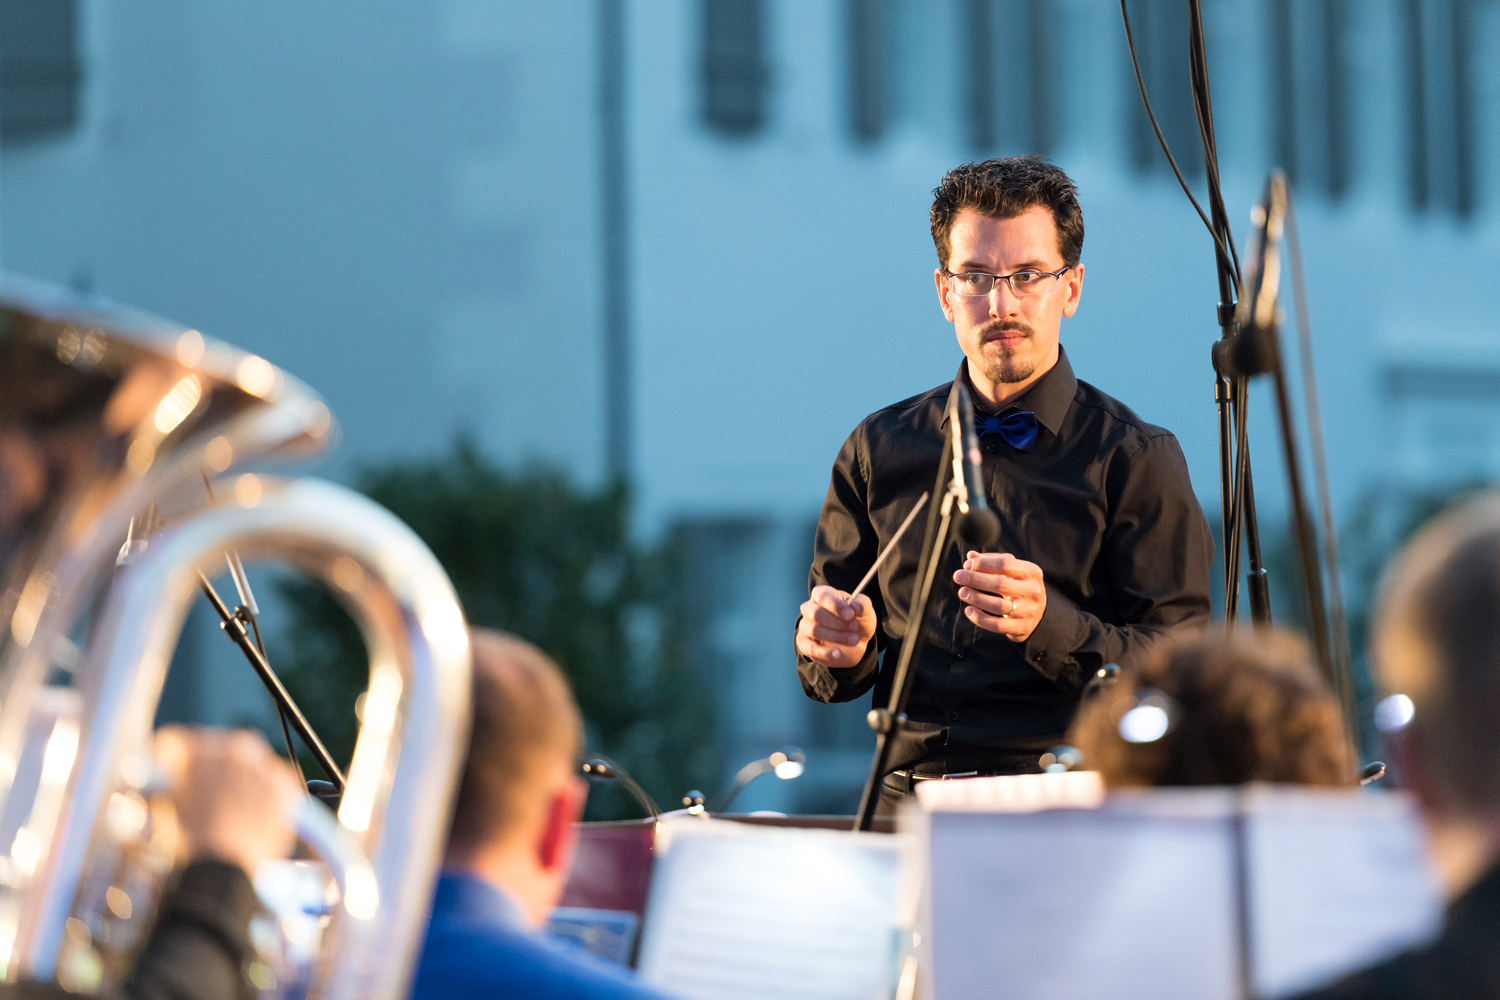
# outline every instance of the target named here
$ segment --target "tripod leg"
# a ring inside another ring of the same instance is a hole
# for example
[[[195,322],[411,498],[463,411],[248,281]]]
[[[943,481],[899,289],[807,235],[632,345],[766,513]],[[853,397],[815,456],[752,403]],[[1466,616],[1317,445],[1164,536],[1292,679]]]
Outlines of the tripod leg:
[[[1247,582],[1252,622],[1258,627],[1266,627],[1272,624],[1267,571],[1263,567],[1249,454],[1244,458],[1244,526],[1249,567]]]

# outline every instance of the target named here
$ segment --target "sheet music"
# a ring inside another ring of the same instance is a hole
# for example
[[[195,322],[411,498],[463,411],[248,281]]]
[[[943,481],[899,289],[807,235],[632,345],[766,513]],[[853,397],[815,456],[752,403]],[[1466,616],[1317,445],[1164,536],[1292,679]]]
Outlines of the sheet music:
[[[1237,996],[1234,859],[1230,825],[1232,798],[1226,794],[1193,792],[1114,801],[1097,810],[1066,809],[1026,813],[934,812],[927,818],[931,869],[929,908],[933,993],[944,1000],[1072,1000],[1076,998],[1229,1000]]]
[[[1405,795],[1283,787],[1252,788],[1246,798],[1248,856],[1253,877],[1252,922],[1257,988],[1265,997],[1283,996],[1316,986],[1431,936],[1439,926],[1442,905],[1439,890],[1425,858],[1423,832],[1414,806]]]
[[[889,995],[898,870],[898,837],[819,830],[775,828],[693,818],[666,820],[647,907],[639,965],[642,980],[667,992],[693,1000],[876,1000]]]
[[[1432,935],[1441,919],[1441,899],[1426,860],[1420,821],[1403,795],[1283,786],[1255,786],[1245,789],[1116,790],[1100,808],[1017,813],[1013,802],[982,813],[973,800],[949,795],[954,808],[933,810],[925,819],[931,877],[927,910],[935,994],[944,1000],[1097,996],[1230,998],[1238,996],[1237,816],[1243,815],[1250,960],[1257,995],[1284,996],[1331,980]]]
[[[946,811],[1025,812],[1057,808],[1094,808],[1104,803],[1105,789],[1099,773],[1092,771],[1065,772],[981,777],[958,780],[933,780],[920,783],[915,788],[917,800],[925,808]]]

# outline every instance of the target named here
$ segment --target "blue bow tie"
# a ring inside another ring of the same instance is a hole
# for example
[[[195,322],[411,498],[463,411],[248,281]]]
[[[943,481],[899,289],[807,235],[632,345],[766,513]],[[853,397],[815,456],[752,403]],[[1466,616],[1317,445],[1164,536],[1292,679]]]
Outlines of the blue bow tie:
[[[1020,451],[1029,453],[1034,450],[1038,433],[1038,427],[1035,413],[1031,411],[1011,410],[1002,416],[988,416],[978,413],[974,416],[977,435],[982,436],[988,433],[998,432],[1008,444]]]

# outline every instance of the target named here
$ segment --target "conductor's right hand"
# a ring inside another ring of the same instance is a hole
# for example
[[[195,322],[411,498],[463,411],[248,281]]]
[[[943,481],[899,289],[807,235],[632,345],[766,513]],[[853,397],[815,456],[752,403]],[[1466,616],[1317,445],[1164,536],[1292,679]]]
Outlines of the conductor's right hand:
[[[814,587],[809,600],[800,605],[801,614],[796,637],[796,649],[806,658],[827,667],[854,667],[862,661],[876,627],[876,616],[870,600],[862,594],[851,600],[848,593],[825,585]]]

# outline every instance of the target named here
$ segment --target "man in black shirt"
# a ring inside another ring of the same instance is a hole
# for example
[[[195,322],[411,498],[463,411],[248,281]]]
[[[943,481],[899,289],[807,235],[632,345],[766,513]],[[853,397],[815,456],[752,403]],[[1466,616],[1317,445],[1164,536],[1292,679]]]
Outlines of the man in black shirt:
[[[1105,662],[1130,663],[1171,628],[1207,622],[1212,541],[1176,438],[1075,376],[1059,340],[1061,320],[1075,313],[1081,296],[1083,223],[1073,183],[1061,170],[1033,156],[966,165],[949,172],[935,193],[930,222],[940,265],[934,274],[939,303],[966,356],[958,371],[975,401],[986,497],[1001,519],[1001,536],[992,554],[949,548],[941,572],[959,587],[936,586],[907,713],[911,720],[895,750],[885,806],[927,776],[1035,771],[1039,755],[1064,735],[1085,684]],[[808,601],[803,604],[795,640],[802,687],[823,702],[852,700],[873,689],[875,703],[884,706],[904,635],[922,541],[920,530],[908,531],[866,595],[850,600],[850,592],[933,481],[941,455],[948,383],[871,414],[848,437],[836,461],[817,532]]]

